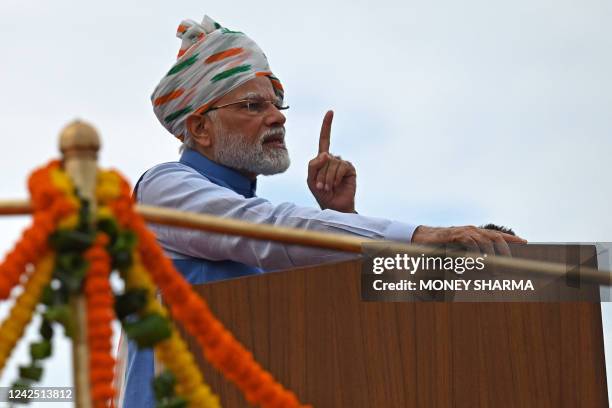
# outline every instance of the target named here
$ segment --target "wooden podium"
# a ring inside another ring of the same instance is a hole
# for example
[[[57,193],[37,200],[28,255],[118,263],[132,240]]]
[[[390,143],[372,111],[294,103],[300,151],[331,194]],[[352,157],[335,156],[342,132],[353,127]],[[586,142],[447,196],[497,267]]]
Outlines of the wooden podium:
[[[600,304],[583,302],[539,303],[388,303],[360,301],[361,260],[278,272],[197,286],[198,293],[206,299],[214,312],[244,345],[252,351],[256,359],[284,385],[295,392],[301,401],[317,407],[385,408],[414,407],[608,407],[608,402]],[[224,379],[196,351],[196,356],[204,370],[206,379],[220,396],[224,407],[243,407],[248,406],[236,387]],[[525,252],[522,256],[560,262],[560,251],[548,247]],[[596,256],[591,256],[591,266],[596,266]]]

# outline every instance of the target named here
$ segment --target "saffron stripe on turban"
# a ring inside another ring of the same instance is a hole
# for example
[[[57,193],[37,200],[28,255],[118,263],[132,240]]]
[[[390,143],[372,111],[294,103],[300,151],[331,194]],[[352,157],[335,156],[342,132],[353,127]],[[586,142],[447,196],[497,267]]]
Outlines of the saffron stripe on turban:
[[[190,20],[181,21],[176,34],[182,41],[177,60],[157,86],[151,97],[155,114],[164,127],[176,137],[182,140],[185,132],[185,120],[191,113],[204,110],[233,89],[258,76],[266,76],[270,79],[276,94],[282,101],[284,93],[281,83],[272,73],[266,57],[257,44],[242,32],[230,30],[224,27],[205,15],[201,23]]]

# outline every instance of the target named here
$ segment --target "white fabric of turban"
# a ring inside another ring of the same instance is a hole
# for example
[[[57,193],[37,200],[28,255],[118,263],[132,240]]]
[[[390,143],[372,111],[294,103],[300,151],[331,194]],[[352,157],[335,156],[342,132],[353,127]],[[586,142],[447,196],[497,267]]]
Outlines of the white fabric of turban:
[[[185,120],[190,114],[204,112],[227,93],[255,77],[264,76],[269,78],[276,94],[282,101],[284,93],[281,83],[272,73],[266,57],[257,44],[242,32],[233,31],[223,27],[206,15],[200,24],[192,20],[183,20],[177,30],[177,37],[183,39],[176,62],[156,87],[151,97],[155,114],[164,127],[182,141],[185,133]]]

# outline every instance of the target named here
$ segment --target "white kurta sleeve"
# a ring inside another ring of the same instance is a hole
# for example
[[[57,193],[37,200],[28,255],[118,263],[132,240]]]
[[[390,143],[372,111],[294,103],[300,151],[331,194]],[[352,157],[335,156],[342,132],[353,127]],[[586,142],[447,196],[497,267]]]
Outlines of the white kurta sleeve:
[[[410,242],[415,226],[385,219],[298,206],[291,203],[273,204],[261,197],[246,198],[230,189],[215,184],[188,166],[178,163],[166,163],[153,168],[146,173],[138,188],[138,201],[144,204],[172,208],[180,210],[242,220],[255,223],[292,227],[332,233],[345,234],[369,238]],[[258,267],[268,271],[349,259],[357,255],[334,251],[263,241],[237,236],[233,236],[159,225],[151,225],[159,241],[169,254],[174,257],[184,256],[214,260],[231,260]]]

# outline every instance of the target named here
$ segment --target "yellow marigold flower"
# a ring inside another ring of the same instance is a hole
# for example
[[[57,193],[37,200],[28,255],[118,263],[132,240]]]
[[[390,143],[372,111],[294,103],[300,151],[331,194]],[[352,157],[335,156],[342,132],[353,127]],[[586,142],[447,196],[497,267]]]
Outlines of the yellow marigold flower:
[[[2,330],[6,330],[7,333],[17,332],[19,329],[21,325],[22,324],[15,319],[8,319],[8,320],[4,322],[2,326]]]
[[[55,187],[66,194],[70,195],[74,194],[74,189],[72,181],[66,173],[60,169],[56,168],[51,171],[51,180]]]
[[[183,383],[188,393],[190,394],[195,391],[202,381],[202,379],[197,368],[193,366],[190,366],[185,368],[185,373],[190,375],[185,377],[185,381]]]
[[[54,262],[54,258],[52,253],[43,257],[37,264],[35,269],[24,286],[24,290],[18,297],[9,313],[8,317],[0,326],[0,370],[4,367],[6,360],[19,339],[23,334],[26,325],[31,319],[32,314],[36,305],[37,301],[31,299],[38,299],[42,291],[42,289],[49,281],[53,270]]]
[[[161,315],[162,316],[166,317],[167,313],[166,309],[156,302],[154,303],[149,303],[146,307],[146,311],[149,313],[156,313]]]
[[[120,180],[119,176],[114,172],[113,171],[105,170],[99,170],[97,173],[97,182],[100,183],[104,183],[119,184]]]
[[[108,206],[99,206],[97,210],[97,218],[99,219],[110,218],[114,218],[114,216],[111,210]]]
[[[220,407],[219,399],[216,395],[212,393],[209,387],[202,385],[197,388],[190,396],[189,401],[189,406],[192,407]]]
[[[106,202],[114,199],[119,197],[121,192],[120,185],[120,179],[118,175],[113,172],[109,171],[99,171],[97,175],[97,180],[96,195],[97,199],[101,202]]]
[[[115,185],[108,183],[99,184],[96,188],[96,196],[99,201],[103,203],[110,201],[119,197],[120,193],[120,189],[119,184]]]
[[[58,228],[63,229],[74,229],[78,226],[79,217],[77,213],[70,215],[60,220],[58,224]]]
[[[154,299],[156,294],[156,288],[143,265],[140,263],[140,259],[135,254],[133,265],[127,272],[126,285],[129,288],[143,288],[147,290],[149,299]],[[158,306],[153,306],[159,302],[149,302],[147,305],[147,310],[159,310]],[[166,316],[167,314],[164,308],[162,315]]]
[[[20,322],[24,322],[28,321],[32,313],[32,310],[30,310],[22,305],[18,303],[17,302],[11,314],[11,318],[16,320]]]
[[[16,303],[21,305],[24,307],[31,307],[35,306],[38,301],[37,293],[27,292],[29,293],[23,293],[19,298],[17,302]],[[36,277],[33,277],[29,279],[33,279]]]
[[[0,368],[3,368],[6,360],[8,359],[9,355],[9,353],[8,352],[0,351]]]
[[[203,377],[184,341],[178,333],[176,327],[173,327],[173,331],[171,337],[155,346],[155,355],[161,362],[164,365],[173,372],[177,380],[175,391],[187,399],[190,407],[198,407],[215,408],[220,407],[218,398],[211,392],[209,387],[204,382]],[[160,304],[157,300],[151,298],[150,303],[154,302]],[[164,305],[159,305],[165,309]]]
[[[21,333],[14,328],[10,327],[8,327],[3,331],[4,339],[7,344],[14,345],[19,338],[20,338],[22,333]],[[22,322],[19,323],[22,324]]]
[[[193,365],[193,361],[190,357],[190,353],[180,352],[174,355],[173,365],[174,365],[182,368],[182,372],[178,373],[177,376],[181,376],[183,378],[192,378],[192,375],[198,375],[193,372],[195,371]]]

